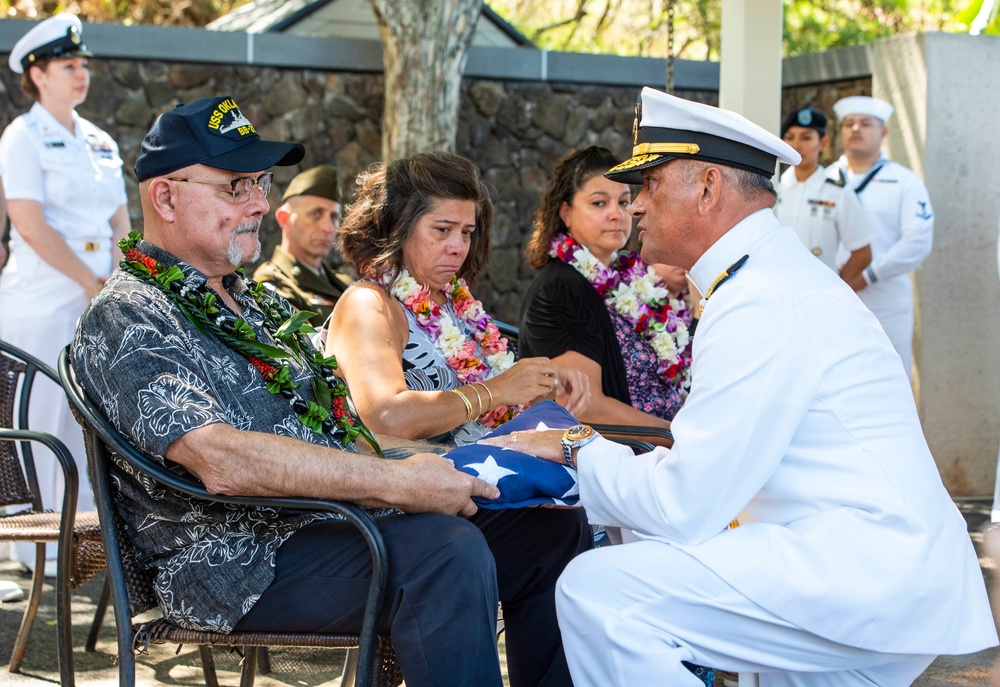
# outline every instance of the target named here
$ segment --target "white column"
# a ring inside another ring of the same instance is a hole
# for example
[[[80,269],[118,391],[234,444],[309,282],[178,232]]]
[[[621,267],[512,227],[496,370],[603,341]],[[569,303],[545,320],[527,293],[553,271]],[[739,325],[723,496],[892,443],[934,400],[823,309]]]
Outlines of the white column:
[[[779,134],[781,111],[782,26],[782,0],[722,0],[722,30],[720,80],[720,107],[736,112],[775,134]]]

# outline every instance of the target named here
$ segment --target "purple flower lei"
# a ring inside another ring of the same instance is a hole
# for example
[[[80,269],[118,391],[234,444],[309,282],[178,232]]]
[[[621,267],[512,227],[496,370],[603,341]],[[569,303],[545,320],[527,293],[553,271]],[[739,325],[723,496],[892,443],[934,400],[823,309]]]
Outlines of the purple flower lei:
[[[691,312],[682,298],[670,299],[665,282],[650,271],[637,252],[618,251],[607,267],[597,260],[586,247],[567,234],[558,234],[552,241],[549,254],[572,266],[585,277],[603,299],[607,307],[625,317],[637,333],[651,345],[657,358],[656,372],[668,387],[686,394],[690,387],[691,339],[688,330],[691,320]],[[648,298],[637,292],[636,287],[644,280]],[[665,345],[665,335],[672,337],[671,345]]]

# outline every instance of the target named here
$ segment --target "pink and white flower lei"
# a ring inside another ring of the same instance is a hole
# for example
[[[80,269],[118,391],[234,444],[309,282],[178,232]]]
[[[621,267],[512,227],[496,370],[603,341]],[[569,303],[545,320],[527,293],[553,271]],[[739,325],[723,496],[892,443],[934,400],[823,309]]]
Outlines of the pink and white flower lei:
[[[429,287],[420,284],[403,268],[397,279],[389,272],[378,273],[370,270],[366,277],[384,288],[414,314],[418,326],[426,332],[463,384],[482,382],[509,369],[514,363],[513,354],[507,351],[507,339],[502,337],[492,318],[485,312],[480,301],[474,299],[464,279],[453,277],[449,285],[441,290],[458,316],[472,334],[471,340],[457,324],[448,310],[431,300]],[[510,419],[523,410],[522,406],[497,405],[478,419],[486,427],[496,427]],[[485,359],[481,358],[477,350],[477,344]]]
[[[607,267],[584,246],[567,234],[558,234],[552,241],[549,254],[573,267],[588,280],[608,306],[628,320],[638,334],[650,344],[656,354],[658,362],[656,372],[668,386],[686,395],[690,387],[691,339],[688,328],[691,318],[690,310],[684,300],[671,298],[664,281],[658,277],[653,269],[644,263],[637,252],[618,251]]]

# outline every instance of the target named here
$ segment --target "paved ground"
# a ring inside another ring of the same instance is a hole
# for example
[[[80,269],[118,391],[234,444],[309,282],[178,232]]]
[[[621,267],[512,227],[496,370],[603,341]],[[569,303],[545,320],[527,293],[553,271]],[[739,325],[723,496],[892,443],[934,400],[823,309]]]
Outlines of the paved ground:
[[[112,687],[117,684],[117,669],[112,661],[116,651],[113,623],[109,615],[95,653],[85,653],[83,648],[103,579],[99,577],[80,588],[73,594],[73,611],[77,684],[81,687]],[[288,649],[275,651],[272,656],[274,670],[270,675],[259,675],[257,683],[261,687],[338,687],[343,663],[343,652],[318,650],[301,651]],[[39,617],[35,625],[22,673],[14,676],[0,667],[0,686],[41,687],[58,682],[55,641],[54,598],[51,586],[47,585]],[[156,684],[194,686],[205,685],[196,647],[186,645],[176,654],[173,644],[151,648],[149,655],[139,657],[138,685]],[[1000,652],[993,648],[970,656],[939,658],[913,687],[989,687],[994,664],[1000,657]],[[24,606],[23,602],[0,604],[0,656],[5,662],[9,657]],[[988,521],[990,502],[972,499],[957,503],[969,522],[970,533],[978,549],[982,546],[982,527]],[[221,685],[238,685],[239,656],[218,649],[215,658]],[[15,564],[0,565],[0,579],[18,581],[26,590],[30,578],[21,573]],[[987,581],[991,584],[992,561],[981,557]],[[1000,680],[992,686],[1000,687]]]

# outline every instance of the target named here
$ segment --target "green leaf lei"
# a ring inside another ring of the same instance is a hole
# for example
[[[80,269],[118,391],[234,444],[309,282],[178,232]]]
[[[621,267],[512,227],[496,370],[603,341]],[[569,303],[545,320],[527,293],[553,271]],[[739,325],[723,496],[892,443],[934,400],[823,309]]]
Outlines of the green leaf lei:
[[[247,280],[252,285],[250,293],[264,315],[265,326],[281,346],[275,346],[259,341],[252,327],[223,304],[206,286],[192,287],[185,283],[185,275],[177,265],[166,267],[135,248],[142,236],[134,230],[118,243],[125,256],[120,265],[123,270],[156,287],[167,295],[202,334],[213,334],[231,348],[246,357],[263,378],[268,392],[285,397],[306,427],[318,433],[330,432],[336,437],[342,434],[346,444],[352,443],[361,435],[381,457],[382,453],[375,437],[354,412],[345,383],[333,374],[338,365],[334,356],[326,357],[314,350],[310,356],[305,336],[316,331],[307,320],[316,313],[291,311],[261,284]],[[291,368],[285,359],[294,357],[308,366],[313,373],[311,385],[316,401],[306,401],[294,391],[301,385],[293,380]],[[237,273],[245,278],[243,270],[238,268]]]

